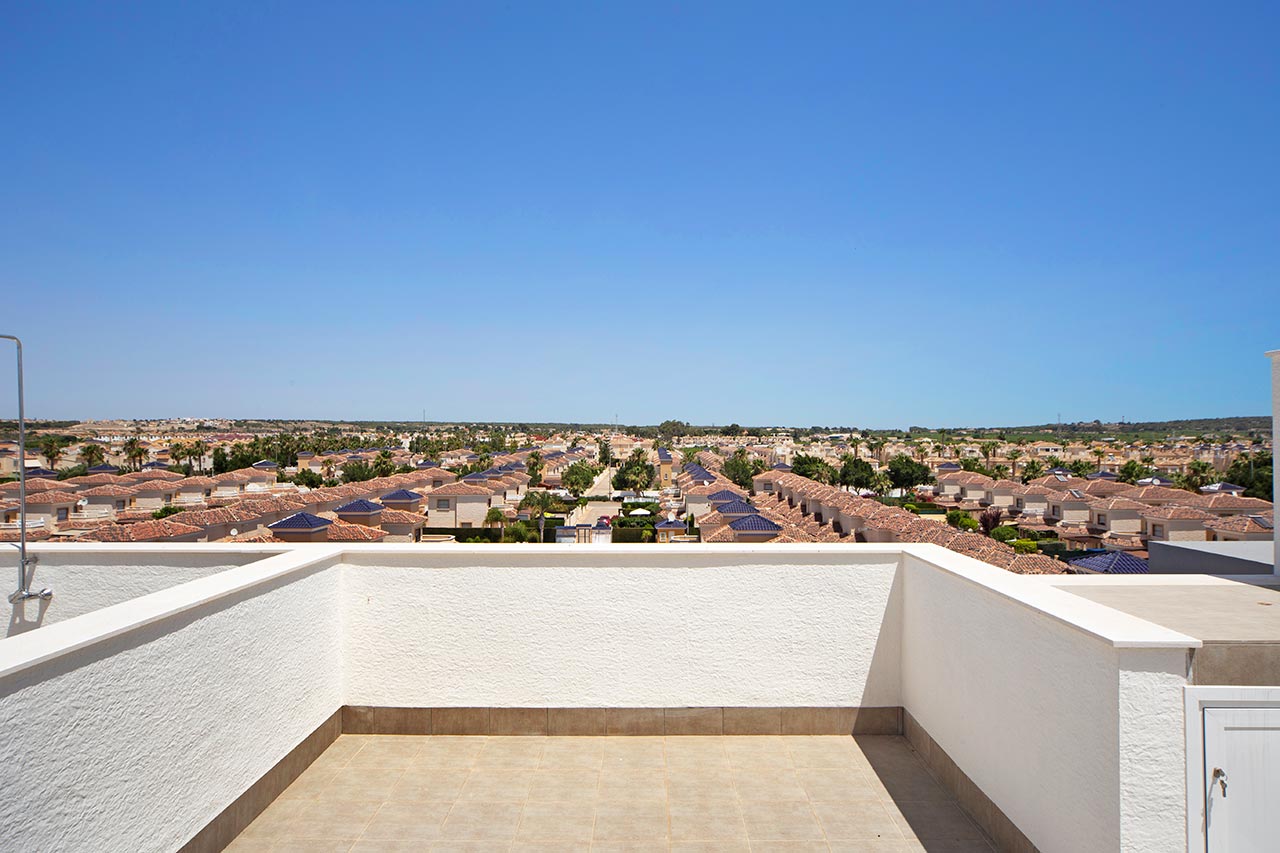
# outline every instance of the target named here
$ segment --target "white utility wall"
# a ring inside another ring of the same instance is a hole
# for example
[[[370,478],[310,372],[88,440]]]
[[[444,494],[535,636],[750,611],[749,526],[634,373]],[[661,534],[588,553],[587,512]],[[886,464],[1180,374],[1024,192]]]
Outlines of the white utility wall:
[[[1054,603],[1060,591],[935,548],[938,556],[928,561],[907,553],[903,567],[902,675],[904,707],[987,796],[1044,852],[1090,850],[1171,851],[1183,844],[1185,806],[1173,794],[1182,786],[1181,686],[1186,684],[1187,648],[1124,649],[1052,616],[1028,602]],[[1105,608],[1095,612],[1070,595],[1064,605],[1084,615],[1101,614],[1119,627],[1148,625]],[[998,590],[1025,586],[1025,601]]]
[[[339,573],[335,560],[328,567],[310,568],[73,651],[0,681],[0,804],[0,850],[168,853],[186,842],[340,707]],[[136,614],[155,604],[163,609],[168,590],[118,606]],[[270,568],[271,559],[202,582],[238,579]],[[63,633],[77,625],[69,622],[5,642],[18,643]],[[84,618],[110,620],[117,607]],[[275,560],[298,560],[289,554]]]
[[[344,691],[348,704],[381,706],[648,707],[699,706],[895,706],[900,704],[898,648],[899,602],[893,593],[899,558],[898,553],[850,552],[839,557],[799,556],[753,565],[751,554],[697,555],[647,545],[648,555],[610,554],[617,546],[538,561],[526,546],[517,556],[474,552],[347,560],[344,575]]]

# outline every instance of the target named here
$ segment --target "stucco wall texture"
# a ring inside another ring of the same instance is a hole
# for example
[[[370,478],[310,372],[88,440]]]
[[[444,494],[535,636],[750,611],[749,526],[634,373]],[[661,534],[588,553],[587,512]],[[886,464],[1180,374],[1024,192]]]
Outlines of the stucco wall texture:
[[[424,707],[903,706],[1041,850],[1176,850],[1185,807],[1176,795],[1182,772],[1181,686],[1185,683],[1186,648],[1119,648],[1096,633],[1114,613],[1116,638],[1177,644],[1180,635],[945,551],[842,546],[838,554],[798,549],[763,557],[751,547],[685,553],[651,546],[644,555],[615,549],[419,549],[412,552],[299,546],[299,551],[209,577],[8,641],[42,653],[40,634],[77,643],[35,666],[10,665],[0,690],[0,849],[170,851],[185,842],[343,704]],[[104,625],[121,613],[130,618],[152,601],[157,617],[78,645],[77,625]]]

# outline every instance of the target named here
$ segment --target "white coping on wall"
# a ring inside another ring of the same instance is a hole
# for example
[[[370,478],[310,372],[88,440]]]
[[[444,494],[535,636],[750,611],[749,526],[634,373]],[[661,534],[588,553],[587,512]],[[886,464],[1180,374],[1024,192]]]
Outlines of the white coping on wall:
[[[245,549],[239,552],[262,553],[262,559],[213,575],[162,590],[31,631],[0,640],[0,678],[4,678],[59,656],[141,628],[165,618],[302,570],[337,563],[343,549],[330,545],[299,545],[283,552],[279,549]],[[48,546],[47,550],[70,548],[85,551],[168,553],[201,550],[196,548],[167,547],[163,545],[129,546],[118,550],[97,548],[82,543],[68,546]],[[231,547],[220,549],[224,552],[239,550]]]
[[[764,544],[616,545],[509,545],[324,543],[260,546],[230,543],[113,545],[83,543],[38,546],[33,552],[138,554],[213,553],[261,553],[261,560],[17,635],[0,641],[0,679],[64,654],[145,626],[175,614],[297,572],[341,562],[351,565],[403,565],[445,569],[485,566],[638,566],[691,568],[722,565],[730,554],[738,565],[841,564],[909,553],[930,565],[1118,648],[1200,648],[1200,640],[1067,592],[1031,576],[1017,575],[934,545],[898,544],[789,544],[784,547]]]

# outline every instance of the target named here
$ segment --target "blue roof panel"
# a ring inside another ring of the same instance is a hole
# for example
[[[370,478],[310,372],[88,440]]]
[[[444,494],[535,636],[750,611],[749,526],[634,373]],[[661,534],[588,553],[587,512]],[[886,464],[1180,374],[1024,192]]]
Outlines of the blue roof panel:
[[[269,525],[267,529],[278,530],[314,530],[331,525],[333,521],[305,512],[299,512]]]
[[[1148,562],[1122,551],[1111,551],[1105,553],[1079,558],[1070,561],[1070,565],[1077,566],[1097,572],[1112,574],[1142,574],[1149,573]]]
[[[382,505],[365,499],[359,499],[335,508],[335,512],[339,514],[366,514],[382,512],[385,508]]]
[[[781,526],[757,513],[738,518],[730,522],[728,526],[735,531],[742,532],[777,532],[781,530]]]

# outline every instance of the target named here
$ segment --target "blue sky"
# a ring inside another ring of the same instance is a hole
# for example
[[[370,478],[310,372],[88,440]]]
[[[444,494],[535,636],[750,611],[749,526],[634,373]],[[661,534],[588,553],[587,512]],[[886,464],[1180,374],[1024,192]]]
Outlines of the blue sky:
[[[852,4],[303,4],[5,4],[0,20],[0,282],[6,330],[27,339],[29,414],[39,417],[247,416],[466,419],[779,424],[949,425],[1263,414],[1269,411],[1267,350],[1280,344],[1280,7],[1275,4],[916,4],[876,10]],[[1,369],[0,415],[12,416],[12,371]]]

